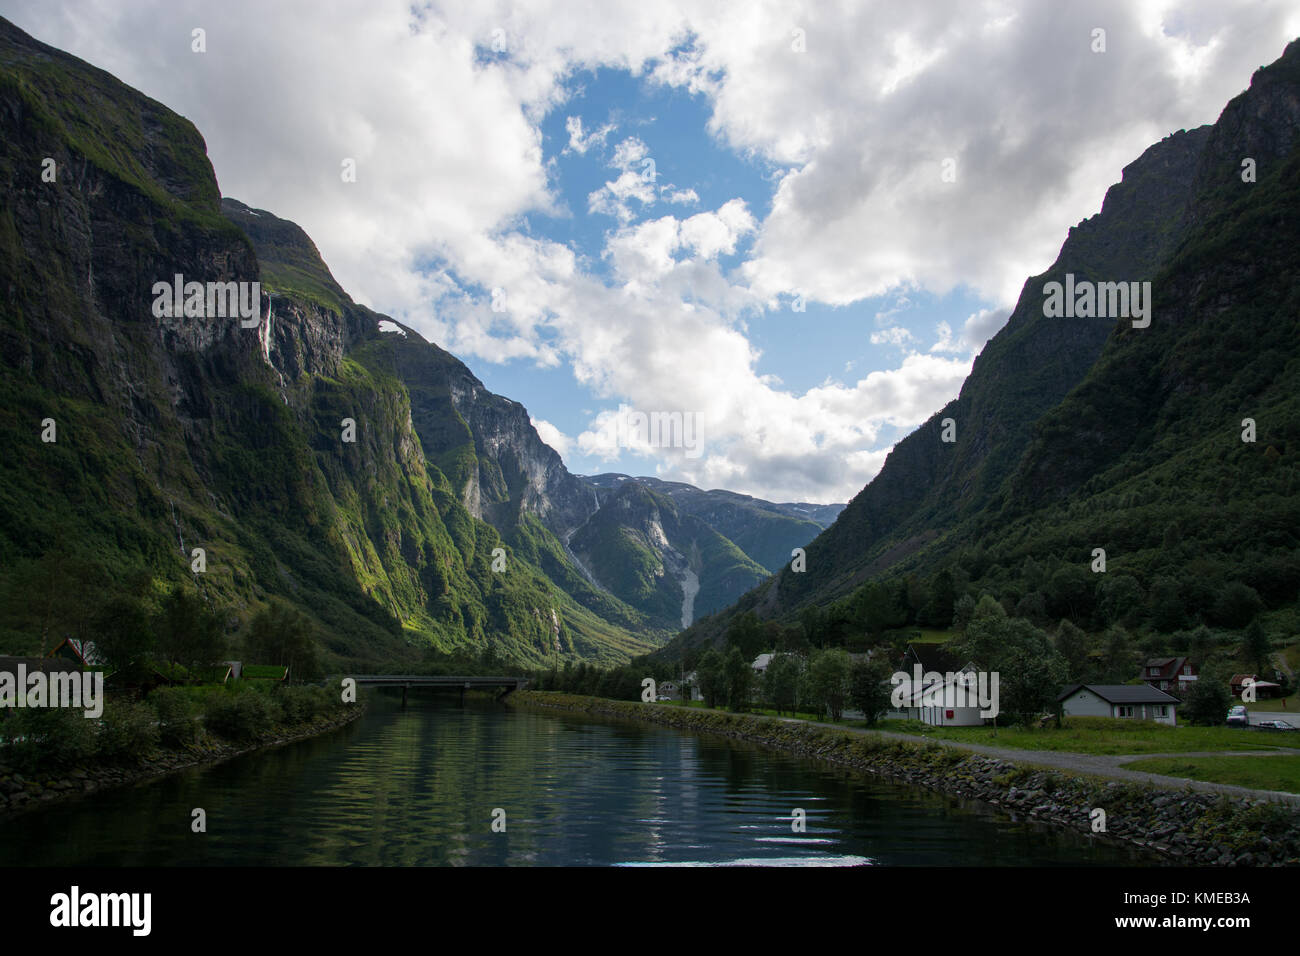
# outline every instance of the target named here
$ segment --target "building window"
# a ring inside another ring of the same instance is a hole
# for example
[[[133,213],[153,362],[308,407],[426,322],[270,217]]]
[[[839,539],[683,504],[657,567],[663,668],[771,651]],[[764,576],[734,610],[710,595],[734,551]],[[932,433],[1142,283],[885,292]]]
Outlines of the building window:
[[[1159,705],[1157,709],[1157,715],[1160,717],[1167,717],[1167,705]]]
[[[1118,708],[1120,718],[1128,718],[1133,716],[1133,706],[1123,705]]]

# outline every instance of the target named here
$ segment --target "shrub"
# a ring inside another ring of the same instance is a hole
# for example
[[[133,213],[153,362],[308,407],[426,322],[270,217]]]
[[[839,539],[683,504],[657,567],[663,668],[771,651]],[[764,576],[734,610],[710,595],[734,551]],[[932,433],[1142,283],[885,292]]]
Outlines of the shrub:
[[[22,773],[33,773],[39,770],[55,769],[76,764],[92,754],[96,744],[95,721],[85,718],[83,710],[70,708],[26,708],[7,711],[7,718],[0,720],[0,736],[7,744],[4,750],[6,760]]]
[[[193,743],[198,737],[202,728],[197,718],[201,710],[200,704],[192,695],[182,688],[162,687],[153,691],[148,697],[157,714],[161,741],[170,746],[183,746]]]
[[[104,760],[132,761],[139,760],[143,755],[157,746],[159,739],[159,730],[154,709],[146,704],[134,701],[109,699],[105,704],[104,712],[99,722],[99,729],[96,741],[96,755]]]
[[[204,718],[205,725],[211,731],[231,741],[244,742],[254,739],[270,727],[273,721],[272,705],[267,697],[254,691],[221,695],[214,695],[208,700]]]

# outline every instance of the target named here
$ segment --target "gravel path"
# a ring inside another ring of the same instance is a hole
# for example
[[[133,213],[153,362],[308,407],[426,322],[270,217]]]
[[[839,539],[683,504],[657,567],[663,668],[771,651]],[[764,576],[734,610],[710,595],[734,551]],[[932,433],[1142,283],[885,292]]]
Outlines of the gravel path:
[[[1167,789],[1191,789],[1300,805],[1300,795],[1194,780],[1122,768],[1122,763],[1151,758],[1290,755],[1300,756],[1300,749],[1282,748],[1264,751],[1105,755],[1032,750],[976,744],[883,730],[840,727],[857,733],[872,734],[889,739],[915,743],[921,740],[952,748],[981,754],[1022,764],[1058,770],[1078,772],[1135,783],[1151,783]],[[778,718],[789,722],[808,723],[814,722],[791,718]]]

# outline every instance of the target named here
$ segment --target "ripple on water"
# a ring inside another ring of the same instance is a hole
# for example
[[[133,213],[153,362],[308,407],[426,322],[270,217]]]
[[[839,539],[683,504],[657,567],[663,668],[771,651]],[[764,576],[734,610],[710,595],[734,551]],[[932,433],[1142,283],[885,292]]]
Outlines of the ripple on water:
[[[701,866],[1035,865],[1135,862],[1135,854],[927,792],[888,784],[749,745],[660,728],[471,705],[418,701],[404,712],[379,705],[359,721],[335,734],[0,822],[0,864],[91,865],[534,865]],[[192,834],[189,825],[194,806],[208,811],[208,833]],[[495,810],[505,811],[505,833],[491,830]],[[793,831],[794,810],[803,809],[806,832]]]

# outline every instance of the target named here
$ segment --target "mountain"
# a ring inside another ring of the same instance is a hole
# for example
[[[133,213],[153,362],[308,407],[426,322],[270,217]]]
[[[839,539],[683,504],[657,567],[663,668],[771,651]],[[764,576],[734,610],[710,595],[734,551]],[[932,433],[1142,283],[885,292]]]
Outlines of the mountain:
[[[1236,583],[1256,591],[1274,613],[1293,605],[1300,574],[1295,493],[1300,354],[1296,341],[1298,132],[1300,128],[1300,45],[1297,40],[1226,107],[1215,125],[1175,133],[1146,150],[1107,193],[1101,212],[1072,229],[1051,269],[1028,280],[1007,323],[984,347],[958,397],[895,447],[879,473],[807,549],[807,572],[783,570],[726,611],[684,633],[664,654],[719,640],[739,612],[844,636],[877,630],[892,619],[941,625],[951,618],[952,596],[986,590],[1047,620],[1071,611],[1087,620],[1117,580],[1128,577],[1126,620],[1154,621],[1154,604],[1181,602],[1188,613],[1165,616],[1184,623],[1225,621],[1210,590]],[[1068,275],[1076,282],[1150,281],[1154,313],[1146,329],[1113,319],[1045,316],[1045,286]],[[897,614],[872,611],[877,584],[887,581]],[[1094,547],[1105,547],[1111,564],[1104,579],[1088,573]],[[1257,421],[1258,441],[1242,442],[1243,418]],[[942,440],[946,418],[955,426],[955,443]],[[1244,175],[1244,157],[1254,160],[1257,182]]]
[[[832,522],[844,508],[844,504],[775,503],[724,490],[705,491],[687,483],[666,481],[651,477],[635,477],[614,473],[584,477],[586,482],[607,492],[630,480],[642,484],[658,494],[669,497],[683,513],[699,518],[712,529],[730,540],[754,561],[772,573],[791,563],[792,549],[805,546]]]
[[[0,644],[27,653],[35,640],[83,629],[117,582],[145,578],[153,594],[193,581],[209,604],[225,612],[232,632],[271,597],[283,598],[314,618],[332,663],[357,669],[418,658],[423,649],[493,651],[522,662],[546,662],[556,653],[597,661],[623,661],[667,635],[574,570],[553,530],[586,518],[574,503],[594,496],[535,435],[521,406],[489,393],[458,360],[379,315],[350,301],[298,226],[231,200],[222,201],[201,137],[190,123],[106,74],[0,21],[0,280],[7,292],[0,318],[0,432],[9,449],[0,465],[0,591],[5,598]],[[247,329],[239,318],[200,314],[160,315],[154,285],[184,280],[262,286]],[[77,598],[60,601],[30,588],[65,589],[71,580]],[[492,570],[497,547],[506,552],[504,570]]]
[[[273,597],[294,604],[317,623],[332,663],[358,670],[464,649],[538,665],[557,656],[613,664],[653,648],[695,617],[734,602],[821,530],[838,506],[785,505],[645,480],[642,495],[572,475],[536,432],[523,405],[493,393],[459,360],[412,329],[352,301],[300,226],[220,194],[200,133],[189,122],[105,73],[0,21],[0,277],[8,293],[0,322],[0,430],[12,451],[0,466],[0,594],[4,599],[0,646],[27,652],[34,638],[84,630],[120,580],[138,581],[149,598],[192,582],[209,605],[224,612],[232,635]],[[81,601],[31,601],[27,592],[72,573],[81,583]],[[212,308],[212,283],[247,292],[247,316]],[[207,290],[190,311],[181,292],[156,295],[178,276]]]

